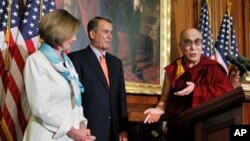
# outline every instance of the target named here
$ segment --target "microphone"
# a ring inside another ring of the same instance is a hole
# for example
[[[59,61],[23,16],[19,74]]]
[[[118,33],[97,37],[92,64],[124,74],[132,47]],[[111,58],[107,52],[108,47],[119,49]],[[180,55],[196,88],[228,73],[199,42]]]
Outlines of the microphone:
[[[228,54],[226,57],[227,60],[231,63],[237,66],[240,72],[240,76],[241,76],[248,71],[248,70],[245,63],[244,62],[243,64],[241,59],[240,62],[238,58],[233,56],[234,55]]]
[[[242,56],[239,55],[237,58],[238,61],[245,64],[246,67],[249,72],[250,70],[250,61],[246,60],[246,58]]]

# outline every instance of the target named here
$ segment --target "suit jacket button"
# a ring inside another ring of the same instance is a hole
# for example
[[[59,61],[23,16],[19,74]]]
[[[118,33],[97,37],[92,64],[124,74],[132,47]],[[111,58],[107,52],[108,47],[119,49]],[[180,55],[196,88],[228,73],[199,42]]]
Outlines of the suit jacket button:
[[[108,116],[109,121],[111,118],[111,116]]]

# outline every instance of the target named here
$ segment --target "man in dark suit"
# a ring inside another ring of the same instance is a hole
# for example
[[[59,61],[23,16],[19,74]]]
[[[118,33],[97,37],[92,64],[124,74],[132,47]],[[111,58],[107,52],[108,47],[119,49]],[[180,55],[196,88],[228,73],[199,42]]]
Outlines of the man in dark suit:
[[[84,93],[82,95],[82,103],[84,110],[84,115],[88,120],[88,124],[87,126],[91,131],[94,136],[96,136],[96,141],[119,141],[119,137],[123,141],[127,141],[127,131],[128,119],[125,88],[124,81],[123,70],[121,60],[105,51],[111,46],[112,40],[112,22],[108,19],[101,17],[95,17],[89,21],[87,29],[90,41],[90,45],[85,49],[79,51],[73,52],[68,55],[72,61],[79,76],[79,78],[85,89]],[[100,56],[104,55],[108,71],[106,76],[99,61],[101,61]]]

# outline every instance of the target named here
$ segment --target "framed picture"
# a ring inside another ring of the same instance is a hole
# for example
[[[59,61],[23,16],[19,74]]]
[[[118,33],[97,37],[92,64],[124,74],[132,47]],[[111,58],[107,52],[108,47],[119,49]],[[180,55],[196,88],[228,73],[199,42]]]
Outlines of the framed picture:
[[[143,75],[144,73],[144,79],[147,79],[142,82],[129,81],[128,79],[126,82],[126,90],[128,93],[147,94],[161,94],[161,92],[164,76],[164,67],[170,63],[170,30],[171,12],[170,14],[171,9],[171,5],[169,0],[158,0],[159,4],[159,9],[158,13],[152,9],[148,9],[149,12],[152,13],[158,14],[156,24],[158,21],[159,31],[157,31],[155,27],[152,27],[152,30],[148,33],[151,38],[153,42],[153,49],[151,50],[152,54],[152,65],[145,69]],[[149,27],[147,20],[144,24],[148,25]],[[146,40],[145,43],[149,43]]]
[[[145,94],[161,94],[161,88],[163,83],[164,73],[164,67],[170,63],[170,25],[171,17],[170,13],[171,9],[171,4],[170,0],[55,0],[57,8],[62,8],[67,10],[82,21],[82,26],[80,27],[80,31],[77,36],[78,41],[74,44],[73,51],[85,48],[89,44],[89,40],[87,36],[87,24],[90,19],[96,16],[103,16],[111,19],[113,26],[113,38],[112,47],[107,51],[122,60],[123,66],[126,89],[126,93]]]

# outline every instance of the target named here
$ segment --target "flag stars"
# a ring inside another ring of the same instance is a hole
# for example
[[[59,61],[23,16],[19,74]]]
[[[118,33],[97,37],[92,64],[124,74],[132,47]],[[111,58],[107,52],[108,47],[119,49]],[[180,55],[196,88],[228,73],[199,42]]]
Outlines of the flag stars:
[[[4,1],[2,1],[2,6],[5,7],[6,6],[6,2]]]
[[[53,10],[54,9],[50,9],[49,12],[52,12]]]
[[[0,14],[2,14],[4,10],[1,8],[0,10]]]
[[[30,36],[34,33],[31,31],[32,30],[28,31],[28,35]]]
[[[7,19],[8,15],[7,16],[7,12],[4,16],[5,19]]]
[[[46,10],[46,6],[44,4],[42,7],[43,10]]]
[[[27,17],[29,14],[29,12],[27,11],[23,14]]]
[[[34,9],[34,12],[38,12],[38,8],[36,6]]]
[[[27,23],[27,19],[24,19],[23,22],[24,24]]]
[[[13,12],[13,16],[16,17],[18,16],[18,13],[17,12]]]
[[[37,18],[36,14],[35,16],[34,14],[32,17],[33,20],[36,20]]]
[[[55,6],[55,5],[54,1],[52,1],[50,2],[51,6]]]
[[[51,5],[52,3],[50,2],[54,0],[45,0],[43,1],[43,5],[42,10],[40,8],[41,4],[41,0],[30,0],[28,5],[29,8],[26,8],[26,10],[25,19],[23,20],[22,31],[21,31],[24,38],[24,39],[28,39],[34,37],[38,35],[38,26],[40,15],[40,14],[44,16],[45,15],[49,12],[50,12],[49,9],[54,9],[56,7]],[[55,5],[54,3],[53,5]],[[50,10],[52,11],[54,10]]]
[[[8,25],[6,24],[8,23],[4,22],[2,23],[3,27],[6,27]]]
[[[31,4],[28,4],[27,7],[28,9],[31,8]]]
[[[11,24],[15,24],[16,22],[16,20],[11,20]]]
[[[15,6],[16,9],[19,9],[19,7],[17,3]]]
[[[34,25],[35,24],[31,23],[29,24],[32,29],[34,26]]]

